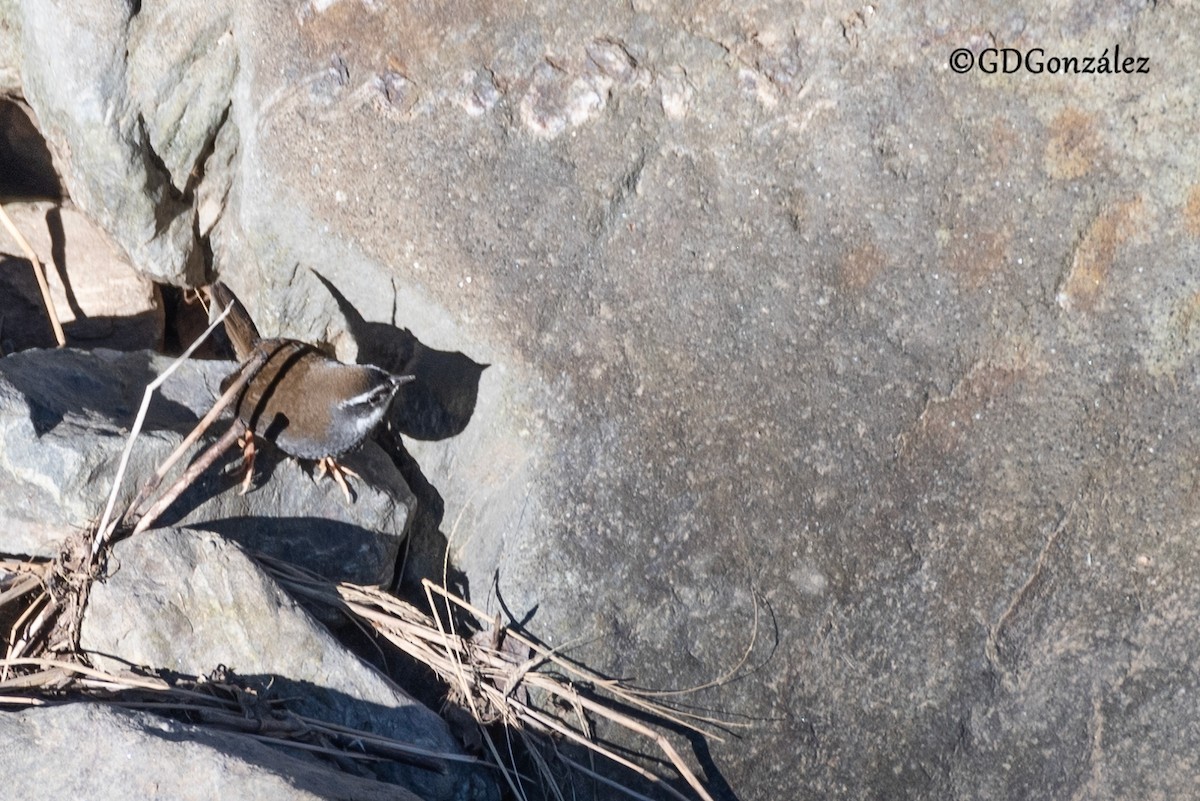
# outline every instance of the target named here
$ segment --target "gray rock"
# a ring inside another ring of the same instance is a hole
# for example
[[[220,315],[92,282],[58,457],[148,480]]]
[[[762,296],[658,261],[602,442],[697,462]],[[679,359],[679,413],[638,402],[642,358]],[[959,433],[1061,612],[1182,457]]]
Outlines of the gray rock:
[[[101,346],[121,350],[159,349],[163,341],[164,309],[159,289],[133,267],[105,233],[73,207],[45,201],[6,204],[5,211],[33,249],[44,269],[55,311],[68,343],[77,347]],[[56,345],[32,266],[15,243],[0,245],[0,260],[6,264],[0,276],[0,318],[3,322],[0,339],[7,351]]]
[[[19,29],[21,93],[37,113],[41,128],[63,163],[67,188],[73,200],[116,239],[139,269],[156,280],[179,283],[199,280],[203,259],[193,230],[194,216],[189,200],[172,187],[168,175],[146,141],[146,120],[128,93],[127,58],[131,5],[123,0],[102,0],[86,3],[32,0],[19,0],[2,25]]]
[[[16,13],[15,8],[16,0],[0,0],[0,20],[5,24],[0,24],[0,95],[10,96],[20,94],[21,89],[20,66],[20,48],[19,29],[15,26]]]
[[[338,773],[289,756],[251,738],[194,726],[146,713],[99,704],[83,702],[5,712],[0,718],[0,741],[5,742],[5,794],[28,801],[58,801],[69,798],[87,798],[96,801],[119,801],[127,799],[168,798],[183,801],[218,798],[251,798],[266,801],[335,799],[342,801],[416,801],[420,797],[399,787]]]
[[[505,605],[553,644],[590,640],[578,657],[649,686],[688,687],[721,675],[745,647],[756,601],[770,606],[744,679],[694,699],[757,724],[743,739],[698,750],[712,784],[743,797],[1118,797],[1186,794],[1200,733],[1181,697],[1191,694],[1200,601],[1193,544],[1196,362],[1200,350],[1194,253],[1200,218],[1195,149],[1178,147],[1178,131],[1190,128],[1197,77],[1186,57],[1195,8],[1024,2],[966,12],[936,4],[850,9],[772,2],[678,10],[659,4],[500,4],[479,18],[365,3],[245,4],[230,16],[238,62],[207,220],[216,265],[265,329],[316,339],[345,320],[312,266],[369,320],[407,326],[424,345],[493,365],[481,375],[472,421],[455,439],[408,443],[446,509],[441,531],[480,604]],[[955,74],[947,65],[956,48],[978,57],[996,43],[1060,57],[1148,58],[1149,75]]]
[[[0,538],[1,552],[41,556],[56,555],[67,531],[98,522],[146,385],[170,365],[171,359],[142,353],[65,351],[26,351],[0,360],[0,470],[7,491],[0,498],[0,517],[8,522]],[[413,496],[391,460],[372,442],[345,462],[364,476],[354,484],[356,501],[348,504],[330,479],[316,483],[299,463],[265,450],[256,463],[256,489],[243,497],[237,490],[239,476],[219,474],[215,466],[175,503],[161,522],[205,526],[251,548],[301,565],[333,579],[369,584],[390,582],[406,531]],[[173,374],[150,405],[146,424],[133,450],[117,508],[123,510],[143,483],[215,402],[221,379],[235,369],[232,363],[188,361]],[[223,432],[228,421],[213,429]]]
[[[214,534],[185,529],[150,530],[116,544],[109,561],[111,575],[93,586],[81,629],[81,646],[99,665],[116,671],[132,665],[179,672],[188,675],[206,675],[221,665],[260,685],[296,713],[394,738],[434,751],[459,753],[444,722],[338,643],[323,626],[308,615],[237,546]],[[408,786],[425,798],[486,798],[485,783],[457,764],[446,763],[444,773],[392,763],[375,768],[383,778]]]
[[[175,190],[186,196],[191,194],[229,106],[237,67],[237,51],[227,3],[173,3],[148,3],[131,22],[129,36],[129,95],[144,119],[150,147],[165,164]]]

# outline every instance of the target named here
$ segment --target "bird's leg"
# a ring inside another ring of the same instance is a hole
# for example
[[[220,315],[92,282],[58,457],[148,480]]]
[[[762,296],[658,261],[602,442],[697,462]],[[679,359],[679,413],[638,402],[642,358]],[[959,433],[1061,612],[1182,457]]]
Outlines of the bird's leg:
[[[239,445],[243,448],[243,468],[245,472],[239,495],[245,495],[251,488],[256,450],[253,431],[248,428],[243,436],[239,441]]]
[[[348,503],[354,501],[346,477],[362,478],[359,474],[351,469],[340,464],[332,457],[327,456],[319,460],[317,464],[315,479],[319,481],[327,472],[342,490]]]

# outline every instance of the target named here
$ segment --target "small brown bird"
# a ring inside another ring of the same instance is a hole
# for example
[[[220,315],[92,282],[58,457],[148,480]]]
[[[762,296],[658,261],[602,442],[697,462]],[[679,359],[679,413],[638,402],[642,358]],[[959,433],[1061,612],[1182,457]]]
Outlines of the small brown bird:
[[[285,453],[298,458],[318,461],[318,478],[328,471],[350,501],[350,492],[344,476],[358,474],[336,463],[335,459],[359,447],[382,420],[401,385],[413,380],[413,375],[395,375],[372,365],[349,365],[326,356],[312,345],[287,338],[263,339],[245,308],[225,284],[218,282],[210,286],[210,297],[220,309],[233,305],[224,323],[238,360],[244,364],[258,353],[266,360],[235,401],[235,412],[246,428],[246,476],[242,492],[248,490],[252,476],[255,435],[271,441]],[[225,388],[237,378],[236,374],[226,379]]]

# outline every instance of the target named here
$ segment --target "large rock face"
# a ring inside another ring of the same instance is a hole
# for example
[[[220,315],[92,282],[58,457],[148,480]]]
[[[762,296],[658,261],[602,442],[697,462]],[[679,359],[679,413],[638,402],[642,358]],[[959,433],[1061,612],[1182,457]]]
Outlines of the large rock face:
[[[744,739],[698,752],[715,787],[746,797],[1172,797],[1192,788],[1200,729],[1178,698],[1193,693],[1200,607],[1194,466],[1200,280],[1192,268],[1200,230],[1196,151],[1178,143],[1193,124],[1197,88],[1186,45],[1197,11],[1163,4],[1104,8],[1061,2],[974,6],[757,3],[583,5],[551,2],[414,7],[398,2],[145,3],[130,24],[106,32],[132,51],[108,89],[143,121],[145,137],[113,136],[154,150],[152,164],[178,188],[221,271],[268,333],[336,337],[349,319],[315,269],[367,320],[408,326],[423,345],[485,362],[471,423],[454,439],[408,443],[421,470],[445,503],[441,531],[480,604],[505,605],[553,644],[591,640],[582,658],[650,686],[688,687],[722,674],[746,647],[756,604],[767,609],[744,678],[695,699],[755,723]],[[988,47],[1043,48],[1045,57],[1114,57],[1149,58],[1149,74],[954,73],[948,66],[957,47],[987,61]],[[41,84],[45,28],[33,3],[20,5],[26,94],[57,148],[74,147],[65,104]],[[149,190],[103,168],[74,151],[70,191]],[[149,245],[130,257],[153,275]]]
[[[202,262],[187,187],[171,185],[155,152],[147,147],[145,113],[135,105],[128,68],[130,16],[134,7],[123,0],[97,0],[86,4],[16,0],[13,11],[20,33],[20,91],[37,113],[43,132],[52,142],[66,169],[66,182],[69,195],[105,227],[149,276],[175,282],[199,278]]]

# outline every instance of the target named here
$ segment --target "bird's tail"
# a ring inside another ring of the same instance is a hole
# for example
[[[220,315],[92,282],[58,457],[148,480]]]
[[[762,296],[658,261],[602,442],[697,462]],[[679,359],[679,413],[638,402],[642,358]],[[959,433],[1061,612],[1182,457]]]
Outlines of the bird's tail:
[[[243,362],[249,358],[253,349],[261,339],[258,329],[243,305],[226,285],[218,281],[208,289],[215,308],[213,313],[218,313],[227,307],[233,306],[225,319],[225,329],[233,346],[237,359]]]

